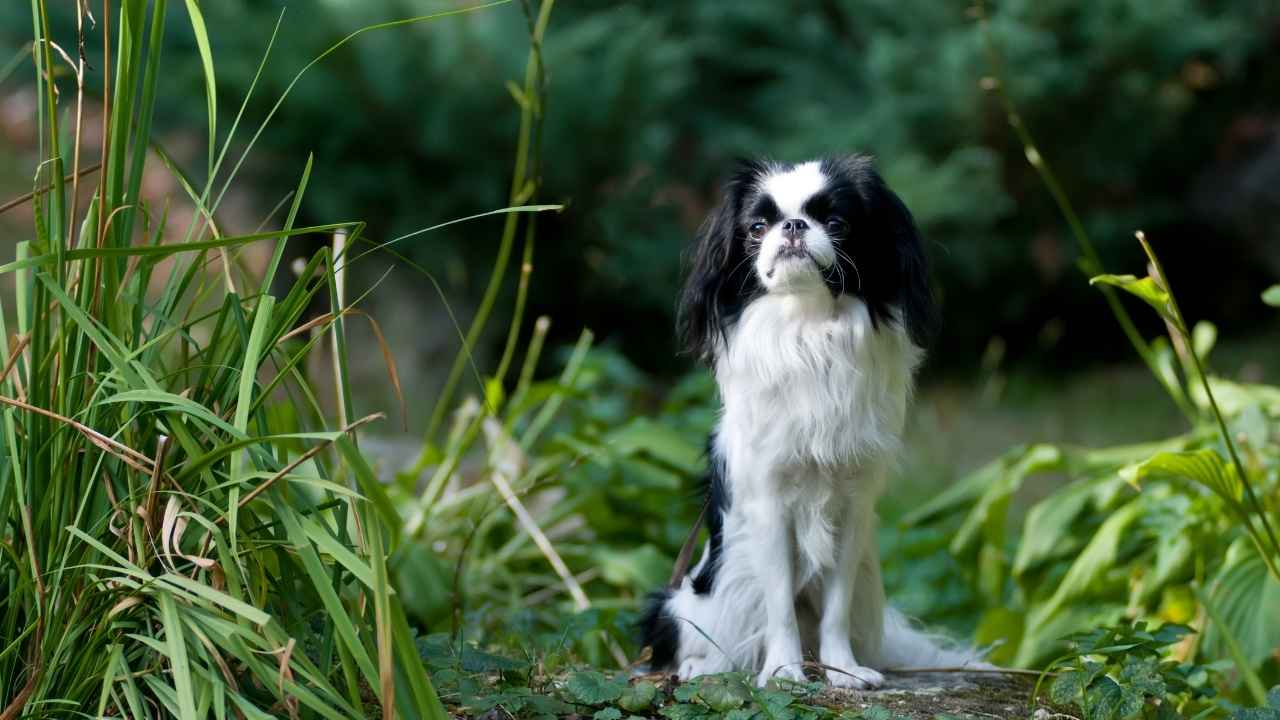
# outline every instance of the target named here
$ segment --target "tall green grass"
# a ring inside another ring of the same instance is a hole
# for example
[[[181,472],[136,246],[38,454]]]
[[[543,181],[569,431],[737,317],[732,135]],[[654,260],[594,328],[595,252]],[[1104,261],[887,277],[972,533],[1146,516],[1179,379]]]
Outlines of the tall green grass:
[[[286,240],[297,235],[342,232],[354,246],[364,226],[354,221],[295,228],[309,177],[308,160],[280,228],[246,235],[223,234],[216,213],[244,158],[228,154],[250,101],[245,97],[230,128],[221,133],[213,47],[197,0],[181,3],[203,64],[208,122],[208,148],[200,180],[189,178],[155,141],[152,119],[158,93],[178,91],[164,84],[161,50],[168,21],[182,16],[164,0],[107,2],[91,23],[84,6],[31,0],[32,56],[41,160],[30,200],[35,219],[32,235],[17,244],[17,259],[0,267],[14,287],[0,301],[0,542],[0,718],[88,715],[208,717],[445,717],[388,576],[387,558],[402,537],[402,520],[356,447],[356,431],[380,416],[354,418],[346,386],[344,319],[352,310],[341,292],[344,256],[328,248],[313,256],[284,297],[269,295]],[[158,161],[174,175],[195,213],[180,242],[165,236],[169,207],[140,200],[143,172]],[[104,143],[95,158],[83,147],[85,95],[99,96]],[[334,346],[335,374],[312,381],[305,376],[306,358],[328,337]],[[237,261],[240,250],[260,241],[276,245],[265,274],[252,275]],[[50,38],[51,12],[76,13],[79,37]],[[80,42],[101,42],[104,63],[96,71],[71,54]],[[490,4],[359,29],[320,55],[319,60],[363,32],[475,10]],[[326,421],[324,393],[338,396],[340,424]],[[331,311],[302,325],[304,311],[319,297]],[[249,149],[292,88],[291,83],[247,142]]]

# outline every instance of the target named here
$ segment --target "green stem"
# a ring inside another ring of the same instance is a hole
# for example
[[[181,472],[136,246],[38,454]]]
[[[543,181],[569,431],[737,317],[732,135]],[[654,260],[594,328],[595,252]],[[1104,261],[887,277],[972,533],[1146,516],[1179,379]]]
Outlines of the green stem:
[[[1258,516],[1271,544],[1270,553],[1259,547],[1262,557],[1273,576],[1280,581],[1280,574],[1271,555],[1280,557],[1280,543],[1269,520],[1267,510],[1256,495],[1219,406],[1211,389],[1205,369],[1193,346],[1191,337],[1184,319],[1160,262],[1147,241],[1144,234],[1139,232],[1137,237],[1151,263],[1154,279],[1168,295],[1169,308],[1175,328],[1190,351],[1186,353],[1191,359],[1209,403],[1220,434],[1252,508]],[[1246,522],[1252,526],[1252,522],[1246,517]]]
[[[519,220],[517,215],[509,215],[506,220],[496,260],[480,304],[464,339],[463,347],[455,358],[441,392],[435,404],[424,438],[424,448],[410,473],[415,476],[422,472],[431,461],[432,442],[450,405],[463,371],[474,347],[488,320],[505,276]],[[526,67],[517,149],[509,196],[512,205],[519,204],[530,193],[528,169],[531,163],[536,165],[534,135],[536,124],[540,122],[540,99],[543,77],[540,48],[554,0],[543,0],[537,21],[533,26],[530,54]]]
[[[1003,65],[992,35],[985,2],[978,0],[977,9],[994,81],[993,90],[1000,100],[1008,121],[1023,147],[1025,157],[1045,185],[1066,222],[1084,257],[1082,271],[1089,277],[1102,273],[1102,263],[1079,218],[1056,176],[1046,161],[1005,89]],[[1104,286],[1100,288],[1110,309],[1128,340],[1155,377],[1188,420],[1194,423],[1197,413],[1178,386],[1169,384],[1163,379],[1149,345],[1142,337],[1129,315],[1112,289]]]

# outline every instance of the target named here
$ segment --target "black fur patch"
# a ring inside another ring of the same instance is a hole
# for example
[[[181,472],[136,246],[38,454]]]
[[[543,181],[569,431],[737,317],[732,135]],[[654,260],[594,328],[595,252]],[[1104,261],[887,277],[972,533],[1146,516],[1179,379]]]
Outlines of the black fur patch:
[[[703,595],[711,592],[721,559],[723,546],[723,527],[725,515],[728,511],[730,500],[727,481],[727,469],[723,457],[715,451],[714,444],[715,438],[714,434],[709,438],[707,454],[709,465],[708,471],[704,479],[704,490],[708,504],[707,521],[709,536],[709,557],[703,562],[701,570],[693,580],[693,588],[696,594]]]
[[[672,592],[668,588],[651,593],[647,598],[645,609],[640,621],[640,628],[642,640],[642,647],[650,647],[652,651],[650,668],[655,671],[671,669],[677,655],[679,634],[676,620],[668,612],[666,606]]]

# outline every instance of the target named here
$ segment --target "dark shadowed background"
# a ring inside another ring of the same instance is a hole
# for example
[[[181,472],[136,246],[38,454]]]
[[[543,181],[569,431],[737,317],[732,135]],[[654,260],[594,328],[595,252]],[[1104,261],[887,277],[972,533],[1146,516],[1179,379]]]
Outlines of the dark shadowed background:
[[[542,198],[569,204],[563,215],[542,218],[532,286],[533,315],[551,315],[553,340],[570,341],[584,325],[640,367],[666,377],[690,367],[674,354],[671,327],[682,249],[716,197],[717,183],[734,157],[761,155],[793,161],[824,153],[870,152],[913,211],[929,244],[946,321],[929,371],[967,373],[996,345],[1003,363],[1056,371],[1127,358],[1128,350],[1099,297],[1076,270],[1077,249],[992,98],[979,87],[989,68],[977,25],[961,5],[924,0],[792,2],[607,2],[576,0],[557,7],[545,48],[549,75]],[[1013,0],[994,8],[993,30],[1005,56],[1008,89],[1075,203],[1110,272],[1140,271],[1142,258],[1131,232],[1144,228],[1162,254],[1191,316],[1213,318],[1228,337],[1255,332],[1265,317],[1257,292],[1280,273],[1280,144],[1277,140],[1278,28],[1264,20],[1265,2]],[[518,117],[506,82],[521,77],[527,42],[524,16],[514,6],[415,27],[381,31],[340,50],[310,71],[261,138],[240,200],[224,210],[226,223],[253,228],[294,185],[308,152],[316,156],[303,222],[365,218],[374,240],[504,204]],[[260,116],[304,63],[357,26],[449,7],[450,3],[397,0],[331,1],[290,5],[248,115]],[[393,278],[373,297],[412,378],[429,376],[454,339],[436,294],[409,276]],[[223,0],[204,8],[211,27],[237,29],[214,34],[224,126],[228,128],[284,3]],[[434,273],[464,320],[491,268],[500,220],[464,225],[400,247]],[[198,150],[205,108],[198,93],[162,95],[158,121],[177,155]],[[6,171],[30,150],[23,76],[1,85],[0,139]],[[174,32],[165,51],[165,85],[198,87],[202,78],[193,40]],[[26,8],[10,2],[0,12],[0,51],[12,58],[29,32]]]

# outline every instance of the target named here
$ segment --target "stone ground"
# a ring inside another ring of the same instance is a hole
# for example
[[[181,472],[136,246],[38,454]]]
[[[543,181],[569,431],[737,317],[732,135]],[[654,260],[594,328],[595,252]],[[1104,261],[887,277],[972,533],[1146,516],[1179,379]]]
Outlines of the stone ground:
[[[949,672],[945,673],[887,673],[885,688],[873,691],[856,691],[829,689],[818,700],[833,707],[862,709],[878,705],[898,715],[915,719],[931,719],[940,714],[963,717],[1011,719],[1039,718],[1071,718],[1039,704],[1031,707],[1028,702],[1036,682],[1035,676],[977,672]]]
[[[858,691],[830,688],[818,695],[805,698],[804,704],[824,706],[836,710],[868,711],[878,708],[889,711],[894,719],[935,720],[940,717],[980,720],[991,718],[999,720],[1079,720],[1076,716],[1038,701],[1034,706],[1028,703],[1039,677],[1033,674],[1012,674],[989,672],[958,671],[954,672],[886,673],[886,686],[875,691]],[[680,683],[674,676],[655,674],[638,675],[659,685],[660,696],[670,701],[672,692]],[[514,720],[512,716],[500,707],[477,716],[477,720]],[[591,720],[591,714],[567,716],[566,720]],[[652,714],[654,720],[667,720],[664,716]],[[463,720],[469,716],[457,715],[454,720]]]

